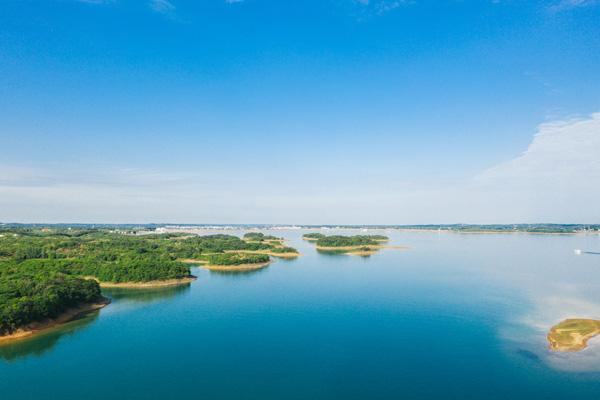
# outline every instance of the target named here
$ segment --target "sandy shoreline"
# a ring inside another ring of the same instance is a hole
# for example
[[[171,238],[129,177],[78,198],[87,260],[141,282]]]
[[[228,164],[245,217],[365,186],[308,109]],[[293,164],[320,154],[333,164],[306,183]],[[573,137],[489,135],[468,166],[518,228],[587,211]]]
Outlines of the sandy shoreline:
[[[300,256],[302,254],[298,253],[289,252],[287,253],[278,253],[267,250],[225,250],[225,253],[238,253],[255,254],[268,255],[273,257],[286,258],[295,258]]]
[[[213,271],[245,271],[258,270],[266,267],[271,264],[271,261],[267,261],[269,262],[259,263],[244,264],[234,265],[202,265],[203,268]]]
[[[312,238],[302,237],[303,240],[311,242],[315,242],[319,240],[319,238]]]
[[[191,264],[205,264],[209,263],[205,260],[195,259],[182,259],[178,260],[184,263]]]
[[[318,246],[317,244],[316,248],[317,250],[328,251],[360,251],[363,249],[368,248],[370,252],[370,250],[393,249],[398,249],[400,250],[409,248],[406,246],[401,246],[379,245],[368,245],[346,246]]]
[[[11,342],[30,337],[36,334],[41,333],[69,322],[80,318],[90,313],[98,310],[110,304],[111,300],[107,298],[103,298],[103,300],[97,303],[86,304],[73,308],[67,310],[57,317],[53,319],[49,319],[42,321],[29,323],[29,324],[8,335],[0,336],[0,344],[10,343]]]
[[[600,334],[600,321],[591,319],[567,319],[552,327],[547,335],[550,350],[565,352],[576,352],[585,349],[589,340]]]
[[[155,288],[175,286],[179,285],[188,284],[192,282],[198,278],[191,275],[190,276],[178,279],[160,280],[144,282],[126,282],[118,283],[106,282],[102,282],[98,281],[101,288]],[[98,280],[93,278],[91,279]]]

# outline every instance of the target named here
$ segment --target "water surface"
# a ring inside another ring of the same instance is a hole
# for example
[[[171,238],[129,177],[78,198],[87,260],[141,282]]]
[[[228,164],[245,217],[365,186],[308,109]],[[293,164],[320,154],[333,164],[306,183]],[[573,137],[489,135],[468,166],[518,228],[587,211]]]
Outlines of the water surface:
[[[104,291],[114,302],[102,311],[31,340],[0,348],[0,391],[3,399],[159,399],[182,398],[230,399],[435,399],[443,397],[473,399],[563,399],[574,395],[596,398],[600,395],[600,338],[591,340],[589,348],[573,355],[548,351],[545,334],[552,325],[567,317],[600,318],[600,256],[589,254],[575,255],[573,249],[600,251],[600,236],[423,233],[386,231],[393,244],[410,246],[410,250],[385,250],[368,258],[317,253],[311,244],[301,240],[302,231],[279,232],[305,255],[292,261],[279,261],[263,270],[240,274],[224,274],[195,269],[198,280],[186,287],[143,291],[121,290]]]

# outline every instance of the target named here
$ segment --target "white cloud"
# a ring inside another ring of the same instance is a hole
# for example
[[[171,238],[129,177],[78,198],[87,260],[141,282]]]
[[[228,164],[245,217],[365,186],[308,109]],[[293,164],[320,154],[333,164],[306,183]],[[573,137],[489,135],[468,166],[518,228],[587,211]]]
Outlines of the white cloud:
[[[550,6],[550,11],[554,12],[558,12],[567,10],[572,9],[585,7],[595,5],[599,3],[598,0],[562,0]]]
[[[410,2],[407,0],[355,0],[355,2],[361,6],[370,13],[378,15],[382,15]]]
[[[594,113],[589,118],[550,122],[540,125],[538,132],[526,151],[519,157],[485,171],[479,178],[485,180],[494,180],[506,183],[519,183],[543,185],[551,189],[564,185],[572,187],[577,186],[583,187],[600,183],[600,127],[600,113]]]
[[[479,209],[480,214],[495,215],[499,221],[548,222],[600,222],[600,208],[595,206],[600,196],[600,113],[596,113],[587,118],[552,122],[541,124],[531,143],[523,154],[514,159],[491,168],[478,175],[473,183],[462,190],[469,193],[475,214]]]
[[[150,3],[150,7],[156,12],[164,14],[168,14],[173,12],[175,11],[175,7],[170,1],[166,0],[151,0]]]

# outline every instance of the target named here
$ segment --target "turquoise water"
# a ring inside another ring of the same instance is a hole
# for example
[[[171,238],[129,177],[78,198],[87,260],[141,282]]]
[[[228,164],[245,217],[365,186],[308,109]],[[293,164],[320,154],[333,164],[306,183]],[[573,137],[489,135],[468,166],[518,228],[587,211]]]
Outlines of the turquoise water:
[[[279,261],[264,270],[242,274],[221,274],[195,269],[198,280],[187,287],[152,291],[120,290],[105,291],[114,301],[101,312],[34,339],[0,348],[0,394],[2,399],[166,399],[177,398],[220,399],[432,399],[442,398],[481,399],[563,399],[578,395],[596,398],[600,395],[600,338],[591,341],[588,349],[574,355],[547,351],[545,335],[549,327],[567,317],[600,317],[600,255],[575,255],[573,249],[600,251],[600,236],[509,235],[388,232],[393,244],[410,246],[410,250],[384,250],[369,258],[318,254],[309,243],[301,241],[302,231],[278,231],[305,255],[293,261]]]

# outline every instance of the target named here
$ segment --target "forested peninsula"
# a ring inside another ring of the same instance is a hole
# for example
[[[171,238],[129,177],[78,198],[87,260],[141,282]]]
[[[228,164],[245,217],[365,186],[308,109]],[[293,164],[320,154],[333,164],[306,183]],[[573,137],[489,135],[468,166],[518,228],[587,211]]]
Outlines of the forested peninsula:
[[[196,278],[190,274],[190,263],[198,263],[217,269],[239,270],[250,268],[261,268],[269,264],[271,254],[286,257],[299,256],[297,250],[284,246],[283,239],[254,232],[246,235],[243,239],[236,236],[219,234],[203,236],[179,234],[154,234],[150,232],[124,232],[110,229],[44,228],[0,228],[0,340],[21,337],[74,318],[84,312],[100,308],[110,301],[101,295],[101,287],[113,287],[144,288],[188,284]]]

